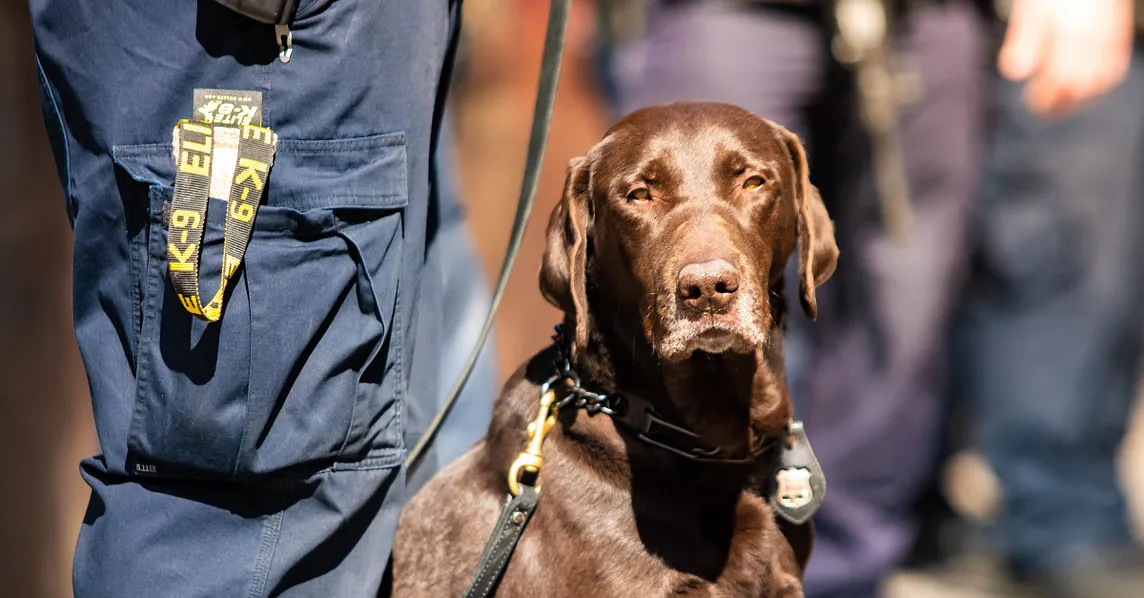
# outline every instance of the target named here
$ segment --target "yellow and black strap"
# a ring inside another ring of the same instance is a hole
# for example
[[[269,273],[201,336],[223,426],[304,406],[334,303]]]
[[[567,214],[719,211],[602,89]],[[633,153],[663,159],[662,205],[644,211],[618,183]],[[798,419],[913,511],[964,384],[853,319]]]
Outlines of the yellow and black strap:
[[[255,218],[273,160],[277,138],[270,129],[252,125],[233,127],[214,125],[202,121],[182,120],[176,125],[174,137],[176,169],[174,193],[168,229],[168,269],[175,290],[184,309],[199,318],[212,323],[221,317],[223,297],[230,279],[241,264],[252,233]],[[225,222],[223,257],[220,286],[211,301],[204,305],[199,292],[199,267],[203,234],[211,186],[216,139],[237,138],[237,160],[231,180]]]

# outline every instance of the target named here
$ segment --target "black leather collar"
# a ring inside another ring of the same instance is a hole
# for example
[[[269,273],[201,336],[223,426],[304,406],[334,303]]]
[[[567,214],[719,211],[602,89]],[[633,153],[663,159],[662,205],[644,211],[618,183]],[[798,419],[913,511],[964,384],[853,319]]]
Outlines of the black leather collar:
[[[579,377],[572,368],[569,358],[571,354],[561,325],[556,325],[556,333],[552,338],[558,356],[555,364],[556,373],[545,385],[545,390],[550,388],[567,394],[557,403],[560,410],[569,405],[585,410],[592,416],[602,412],[611,417],[618,427],[645,443],[696,463],[735,465],[752,464],[777,442],[778,438],[761,437],[745,457],[735,458],[724,456],[731,452],[722,447],[705,444],[701,436],[684,427],[665,420],[656,413],[651,403],[635,395],[624,393],[603,394],[590,391],[582,387]],[[563,388],[553,388],[563,382]]]
[[[641,441],[696,463],[739,465],[752,464],[776,442],[775,438],[761,437],[744,458],[733,458],[722,456],[730,453],[724,447],[707,445],[701,436],[681,426],[669,422],[658,416],[650,404],[643,400],[632,395],[621,395],[621,406],[610,415],[620,428],[625,429]]]

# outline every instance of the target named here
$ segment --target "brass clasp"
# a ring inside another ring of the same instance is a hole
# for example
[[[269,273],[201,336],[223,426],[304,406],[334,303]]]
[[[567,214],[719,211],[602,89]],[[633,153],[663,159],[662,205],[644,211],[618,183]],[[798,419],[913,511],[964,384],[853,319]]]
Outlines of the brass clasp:
[[[556,422],[557,409],[555,403],[555,391],[547,390],[541,396],[539,409],[536,419],[528,425],[529,442],[526,448],[512,464],[508,473],[508,483],[511,494],[516,497],[520,491],[519,483],[521,475],[526,472],[538,476],[543,465],[542,446],[547,435]],[[540,486],[538,481],[535,488],[539,492]]]

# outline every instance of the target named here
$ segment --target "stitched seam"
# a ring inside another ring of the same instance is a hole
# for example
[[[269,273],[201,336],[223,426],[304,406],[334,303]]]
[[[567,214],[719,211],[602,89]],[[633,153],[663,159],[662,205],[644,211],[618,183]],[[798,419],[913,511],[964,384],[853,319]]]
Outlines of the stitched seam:
[[[159,149],[166,151],[170,150],[171,145],[162,143],[152,143],[150,144],[117,145],[113,147],[113,156],[117,157],[122,156],[139,156],[137,155],[149,156],[154,150]]]
[[[137,234],[138,238],[129,239],[128,265],[129,269],[129,282],[132,299],[131,327],[135,335],[130,350],[134,351],[132,369],[137,368],[143,323],[143,302],[144,288],[147,284],[146,265],[149,261],[149,243],[152,221],[152,207],[157,191],[153,186],[148,186],[146,197],[146,211],[147,215],[143,225]],[[132,209],[135,202],[126,202],[125,212]],[[132,217],[128,214],[124,213],[125,220]],[[130,193],[132,197],[137,197],[134,193]]]
[[[66,122],[60,109],[53,89],[37,53],[36,58],[37,71],[40,78],[42,88],[46,93],[53,112],[60,126],[60,133],[64,155],[65,189],[65,206],[70,219],[74,222],[75,214],[73,202],[70,145],[67,132]]]
[[[263,89],[262,126],[273,129],[270,124],[272,121],[271,100],[272,82],[272,74],[270,64],[264,64],[259,66],[259,79],[262,84]]]
[[[367,150],[389,147],[401,147],[406,145],[404,132],[393,132],[359,137],[328,139],[279,139],[279,147],[290,147],[293,153],[319,153]]]
[[[350,145],[347,147],[337,147],[333,144],[338,144],[345,143],[347,140],[337,139],[316,141],[313,143],[327,144],[331,144],[332,147],[299,147],[295,146],[291,143],[284,143],[280,140],[280,147],[285,150],[288,149],[290,154],[295,155],[320,155],[340,153],[355,153],[360,152],[364,153],[384,148],[400,148],[401,144],[383,144],[371,145],[373,144]],[[351,144],[354,140],[348,140]],[[290,140],[296,142],[299,140]]]
[[[148,318],[148,314],[153,312],[160,289],[155,288],[157,281],[162,280],[162,276],[151,276],[152,267],[161,268],[160,261],[151,259],[151,244],[159,242],[159,234],[149,234],[147,243],[148,265],[144,274],[146,285],[144,296],[146,303],[142,308],[142,314],[135,372],[136,381],[131,421],[128,432],[128,451],[133,447],[141,450],[141,437],[146,436],[144,420],[150,409],[144,396],[149,383],[151,368],[148,350],[151,344],[147,340],[148,322],[153,328],[155,324],[154,317]],[[149,227],[153,225],[154,214],[151,214],[148,223]]]
[[[391,468],[402,462],[402,454],[400,450],[396,448],[387,448],[383,454],[353,462],[341,462],[316,472],[320,474],[332,473],[342,471],[356,471],[386,469]]]
[[[404,335],[404,309],[401,280],[403,276],[399,273],[395,293],[395,303],[394,322],[390,333],[392,338],[391,349],[395,351],[395,357],[394,370],[397,382],[395,392],[396,421],[398,425],[397,449],[402,463],[407,455],[407,446],[405,440],[406,421],[403,406],[406,396],[404,392],[405,382],[403,371]],[[399,271],[404,269],[404,263],[407,258],[405,254],[404,218],[402,218],[401,226],[396,233],[401,235],[402,249],[402,255],[398,265]]]
[[[398,341],[397,331],[401,330],[402,315],[401,310],[401,294],[400,275],[394,293],[394,311],[389,327],[385,324],[372,275],[366,270],[366,276],[374,302],[376,317],[383,327],[382,336],[377,347],[373,350],[367,363],[372,364],[373,360],[378,359],[387,335],[390,337],[390,351],[395,353],[395,371],[397,375],[397,388],[395,392],[395,416],[400,424],[403,395],[401,391],[403,381],[400,375],[400,366],[401,346]],[[359,467],[353,469],[379,469],[391,467],[395,464],[401,462],[404,449],[404,426],[399,424],[396,453],[374,458],[382,460],[380,465]],[[337,454],[343,454],[352,434],[361,398],[355,394],[355,398],[349,425]],[[347,251],[356,252],[364,267],[364,257],[356,243],[339,228],[335,232],[347,246]],[[404,265],[404,237],[400,237],[401,257],[398,261],[399,269]],[[394,242],[398,242],[398,235],[402,235],[403,219],[399,219],[398,228],[394,233]],[[337,463],[330,470],[347,470],[351,468],[339,468]],[[387,428],[394,420],[392,416],[382,429]],[[368,458],[358,463],[366,463],[372,459]],[[366,447],[367,454],[373,447]],[[390,358],[388,352],[385,358]]]
[[[277,207],[298,209],[317,208],[332,209],[365,208],[379,210],[396,210],[408,204],[401,191],[383,194],[367,195],[349,195],[309,196],[305,199],[297,200],[290,200],[289,197],[283,198],[279,197],[275,203],[266,205],[270,207]],[[364,203],[360,206],[354,205],[327,205],[331,201],[351,201],[376,202],[391,199],[401,200],[392,204],[380,205],[373,203]]]
[[[520,511],[524,513],[525,519],[517,527],[507,530],[502,529],[502,534],[493,548],[493,553],[501,553],[497,560],[488,563],[478,571],[478,578],[486,575],[494,565],[496,571],[504,568],[511,554],[510,548],[516,544],[523,532],[525,526],[531,518],[531,514],[527,509],[521,510],[519,504],[511,509],[505,511],[501,520],[496,524],[499,529],[511,519],[511,514]],[[482,596],[486,595],[493,585],[495,577],[486,577],[481,585],[485,588],[480,591]]]
[[[272,560],[280,533],[281,525],[284,515],[284,511],[279,511],[269,517],[264,527],[264,534],[258,557],[256,562],[255,575],[248,598],[260,598],[264,593]]]
[[[310,202],[318,202],[331,199],[358,199],[367,200],[380,199],[401,198],[405,197],[403,191],[393,191],[395,192],[368,194],[346,194],[324,195],[307,195],[307,199],[291,202],[304,205]]]
[[[247,360],[248,368],[246,379],[246,403],[243,415],[243,423],[231,476],[237,476],[246,452],[244,448],[245,442],[248,436],[248,429],[251,424],[250,412],[251,406],[255,401],[253,384],[254,344],[253,323],[254,300],[251,298],[249,278],[245,273],[245,266],[240,279],[245,288],[247,294],[248,346]]]
[[[400,459],[393,459],[388,462],[380,463],[375,465],[363,466],[357,466],[345,468],[338,468],[327,471],[327,473],[352,472],[362,472],[388,470],[397,467],[400,463]]]
[[[488,561],[485,561],[484,565],[480,567],[476,573],[476,579],[483,581],[475,588],[478,590],[478,594],[483,595],[487,594],[487,588],[484,587],[488,581],[486,575],[492,563]],[[491,554],[495,554],[503,540],[503,536],[501,536],[493,546],[491,551],[488,552]],[[501,528],[502,522],[498,521],[497,528]]]
[[[513,544],[514,538],[514,533],[511,533],[506,536],[502,536],[501,541],[498,542],[497,551],[501,553],[497,560],[489,564],[495,566],[494,570],[498,570],[505,566],[509,556],[509,553],[507,549],[508,545]],[[489,576],[485,578],[485,582],[481,591],[481,595],[487,595],[493,584],[495,576]],[[484,574],[488,572],[490,568],[487,568],[481,573]]]
[[[360,263],[359,267],[365,274],[366,281],[370,288],[370,293],[373,298],[375,315],[383,328],[381,337],[367,359],[366,364],[372,364],[373,360],[377,358],[385,341],[385,334],[389,331],[380,312],[380,307],[372,279],[365,265],[365,259],[356,243],[342,230],[342,224],[337,224],[335,233],[346,245],[347,253],[354,254],[355,261]],[[358,408],[365,398],[361,396],[362,392],[360,386],[361,382],[359,378],[352,406],[349,420],[343,440],[337,454],[342,455],[353,432],[358,414]]]

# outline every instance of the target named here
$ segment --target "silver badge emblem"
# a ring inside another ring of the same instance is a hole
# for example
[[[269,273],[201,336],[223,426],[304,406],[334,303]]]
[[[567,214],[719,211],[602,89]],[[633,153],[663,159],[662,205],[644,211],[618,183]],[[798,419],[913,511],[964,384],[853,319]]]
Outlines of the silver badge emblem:
[[[813,499],[813,492],[810,481],[812,475],[808,469],[799,467],[790,467],[779,471],[776,475],[777,487],[777,498],[781,506],[791,509],[800,509],[810,504]]]

